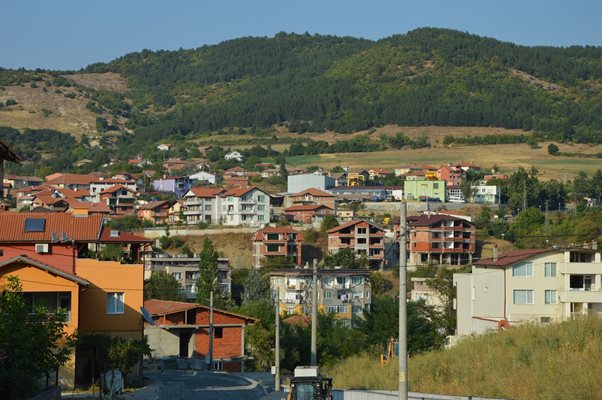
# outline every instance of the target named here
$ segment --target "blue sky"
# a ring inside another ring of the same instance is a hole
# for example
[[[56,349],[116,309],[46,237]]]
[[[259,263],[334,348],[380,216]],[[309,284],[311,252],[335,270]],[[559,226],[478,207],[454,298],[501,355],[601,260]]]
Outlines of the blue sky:
[[[563,46],[576,45],[602,45],[602,0],[415,0],[411,2],[404,0],[219,0],[96,0],[0,0],[0,66],[6,68],[78,69],[95,62],[106,62],[132,51],[165,49],[192,48],[244,36],[272,36],[280,31],[300,33],[304,32],[359,37],[376,40],[424,26],[456,29],[519,44]]]

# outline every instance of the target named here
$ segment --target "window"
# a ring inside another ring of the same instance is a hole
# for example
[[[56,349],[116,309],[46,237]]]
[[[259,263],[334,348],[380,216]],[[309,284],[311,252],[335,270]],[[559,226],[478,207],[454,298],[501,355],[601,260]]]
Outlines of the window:
[[[533,299],[533,290],[530,290],[520,289],[518,290],[514,290],[513,293],[513,304],[519,305],[534,304]]]
[[[179,280],[181,279],[181,274],[180,272],[176,272],[171,274],[174,279]]]
[[[329,300],[332,299],[332,291],[324,291],[324,298],[325,300]]]
[[[215,327],[213,328],[214,338],[223,338],[223,327]]]
[[[557,291],[555,290],[545,290],[545,304],[557,304]]]
[[[280,237],[278,233],[268,233],[267,236],[267,240],[271,241],[272,240],[279,240]]]
[[[205,205],[204,207],[205,211],[211,211],[211,205],[209,204],[210,205]]]
[[[267,244],[267,252],[279,252],[280,248],[281,247],[277,244]]]
[[[556,263],[551,262],[547,262],[544,266],[544,276],[547,277],[555,277],[556,275]]]
[[[124,314],[124,292],[108,292],[107,295],[107,306],[106,308],[107,314]]]
[[[366,234],[367,232],[367,228],[358,228],[357,231],[358,234]]]
[[[261,214],[256,217],[258,217],[258,221],[264,221],[264,215],[261,215]]]
[[[364,280],[362,276],[352,276],[351,279],[352,284],[357,285],[362,284]]]
[[[532,277],[533,275],[533,266],[532,262],[523,262],[525,263],[521,263],[513,265],[512,270],[512,276],[525,277]]]
[[[367,243],[366,238],[358,238],[357,240],[357,244],[365,244]]]
[[[258,202],[265,202],[265,195],[258,195],[257,198]]]
[[[434,184],[433,182],[433,189],[439,189],[439,183],[435,182]]]
[[[257,210],[260,211],[265,211],[265,205],[261,204],[257,206]]]
[[[346,277],[336,277],[336,281],[338,285],[345,285],[346,281]]]

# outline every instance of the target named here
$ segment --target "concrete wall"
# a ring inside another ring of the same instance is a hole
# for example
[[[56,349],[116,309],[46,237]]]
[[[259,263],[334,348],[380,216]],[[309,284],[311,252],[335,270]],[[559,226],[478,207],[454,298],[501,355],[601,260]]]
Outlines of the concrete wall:
[[[168,330],[155,326],[146,325],[144,329],[144,334],[148,336],[149,344],[152,350],[153,357],[157,358],[171,356],[179,356],[180,345],[179,332],[181,330]],[[188,353],[192,356],[194,349],[194,341],[192,338],[189,342]]]

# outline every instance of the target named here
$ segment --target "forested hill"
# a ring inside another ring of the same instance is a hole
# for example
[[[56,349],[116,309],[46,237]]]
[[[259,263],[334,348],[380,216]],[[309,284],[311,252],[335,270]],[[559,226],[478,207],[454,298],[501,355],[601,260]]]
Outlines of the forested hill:
[[[494,126],[547,132],[555,139],[602,142],[602,47],[525,47],[451,30],[424,28],[375,42],[356,38],[278,33],[274,38],[243,38],[190,50],[168,51],[143,51],[126,55],[107,64],[93,64],[85,72],[118,72],[127,77],[135,105],[131,113],[132,123],[140,137],[155,140],[174,134],[184,134],[233,127],[261,127],[286,122],[292,131],[327,130],[350,132],[385,124],[411,125]]]

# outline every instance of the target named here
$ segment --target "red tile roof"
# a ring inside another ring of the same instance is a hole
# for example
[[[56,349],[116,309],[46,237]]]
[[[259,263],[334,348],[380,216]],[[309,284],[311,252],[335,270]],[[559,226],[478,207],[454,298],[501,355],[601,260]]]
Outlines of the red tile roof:
[[[251,187],[238,188],[234,188],[230,189],[221,195],[222,197],[226,197],[230,196],[239,197],[243,196],[249,192],[255,189],[260,190],[253,186],[249,186]]]
[[[101,194],[105,194],[114,193],[122,189],[123,189],[130,192],[135,194],[137,192],[127,187],[120,184],[117,184],[106,189],[99,193]]]
[[[193,303],[171,301],[150,299],[144,301],[144,307],[153,317],[162,316],[197,308],[208,310],[209,307]],[[250,322],[254,322],[258,319],[214,308],[214,312],[228,315],[240,318]]]
[[[0,213],[0,242],[53,242],[52,231],[59,235],[65,232],[68,238],[76,241],[85,242],[95,242],[98,238],[100,234],[104,218],[100,215],[92,215],[81,217],[76,217],[70,214],[60,213],[29,213]],[[29,218],[38,219],[45,219],[44,231],[40,232],[25,232],[25,220]]]
[[[516,263],[530,258],[537,255],[550,252],[557,252],[560,250],[554,249],[525,249],[521,250],[511,251],[500,256],[495,261],[491,258],[487,259],[482,259],[474,263],[474,265],[482,266],[499,267],[506,267]]]
[[[309,188],[305,190],[298,193],[292,194],[291,197],[293,197],[302,196],[308,194],[313,196],[324,197],[336,197],[336,196],[330,193],[321,190],[316,188]]]
[[[151,243],[152,239],[148,239],[142,236],[135,235],[131,233],[114,230],[107,227],[103,227],[100,237],[98,241],[101,243]],[[112,232],[117,232],[117,236],[112,236]]]
[[[158,201],[150,202],[145,205],[139,207],[139,210],[152,210],[161,207],[165,205],[168,208],[172,206],[172,205],[176,203],[176,201],[164,200],[162,201]]]
[[[205,198],[212,198],[217,196],[225,192],[225,189],[221,188],[209,188],[193,187],[195,188],[191,188],[189,192],[192,192],[196,197]]]
[[[46,195],[37,194],[34,198],[41,202],[45,205],[55,205],[62,202],[62,203],[69,204],[62,198],[56,198],[52,196]]]
[[[269,233],[288,234],[297,234],[296,241],[303,241],[302,233],[298,231],[291,227],[283,226],[275,227],[267,226],[255,232],[252,239],[254,241],[261,241],[265,240],[263,236]]]
[[[381,231],[385,231],[383,229],[367,221],[363,220],[353,220],[341,225],[330,229],[326,232],[331,233],[338,232],[338,231],[355,225],[361,223],[365,223]]]
[[[47,184],[53,185],[68,184],[88,185],[93,182],[98,180],[98,177],[96,175],[68,174],[53,174],[46,178],[48,179]],[[49,179],[49,177],[53,177]]]
[[[434,225],[439,224],[443,221],[461,221],[466,223],[472,225],[472,223],[463,218],[460,218],[448,215],[438,214],[434,214],[432,215],[422,215],[418,217],[412,217],[408,218],[409,225],[414,226],[430,226]]]
[[[285,209],[284,208],[284,212],[306,211],[315,211],[321,208],[328,208],[326,209],[332,210],[333,209],[329,207],[324,205],[318,204],[309,204],[307,205],[294,205]]]
[[[109,184],[113,185],[118,184],[135,184],[135,180],[117,179],[97,179],[93,181],[90,183],[97,184]]]

